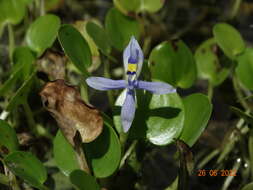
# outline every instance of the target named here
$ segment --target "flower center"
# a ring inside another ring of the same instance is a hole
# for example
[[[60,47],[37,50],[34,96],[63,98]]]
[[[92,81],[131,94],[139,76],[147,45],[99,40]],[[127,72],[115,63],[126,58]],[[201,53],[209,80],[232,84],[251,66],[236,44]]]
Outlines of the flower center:
[[[128,82],[128,87],[127,88],[131,90],[135,89],[135,87],[136,89],[138,85],[138,81],[136,80],[131,80],[129,77]]]

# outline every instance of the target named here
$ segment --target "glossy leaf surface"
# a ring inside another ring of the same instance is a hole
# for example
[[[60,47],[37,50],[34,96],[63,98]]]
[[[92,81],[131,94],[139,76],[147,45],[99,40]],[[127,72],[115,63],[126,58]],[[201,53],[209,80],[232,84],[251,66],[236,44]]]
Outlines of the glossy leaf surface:
[[[155,144],[156,145],[164,145],[168,144],[172,142],[174,138],[177,138],[180,134],[183,127],[184,121],[184,106],[181,100],[181,99],[177,93],[171,93],[173,94],[157,95],[153,95],[150,101],[149,107],[150,113],[149,111],[149,116],[147,120],[147,137],[151,143]]]
[[[191,146],[196,142],[204,130],[210,118],[212,110],[212,105],[209,100],[208,97],[202,94],[198,93],[187,96],[183,100],[183,102],[185,110],[185,117],[184,126],[182,132],[180,136],[180,140],[183,140],[187,145]]]
[[[164,42],[155,47],[152,51],[149,58],[149,64],[151,72],[152,79],[157,79],[182,88],[188,88],[194,84],[197,75],[196,66],[193,55],[188,47],[181,41],[173,41],[171,42]]]

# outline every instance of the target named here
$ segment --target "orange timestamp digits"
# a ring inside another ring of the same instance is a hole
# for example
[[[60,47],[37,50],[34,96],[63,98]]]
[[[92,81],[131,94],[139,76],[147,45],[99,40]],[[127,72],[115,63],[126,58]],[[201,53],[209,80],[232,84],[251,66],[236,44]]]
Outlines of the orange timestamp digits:
[[[212,170],[200,169],[202,170],[198,170],[198,174],[196,175],[201,176],[225,176],[223,177],[232,176],[236,176],[237,172],[238,171],[233,169],[229,170],[225,169],[221,170],[213,169],[215,170],[210,169]]]

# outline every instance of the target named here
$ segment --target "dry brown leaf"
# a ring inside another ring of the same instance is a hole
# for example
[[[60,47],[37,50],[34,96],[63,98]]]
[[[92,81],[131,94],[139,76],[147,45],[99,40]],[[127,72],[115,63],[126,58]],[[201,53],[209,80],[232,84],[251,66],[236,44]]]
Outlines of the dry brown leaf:
[[[102,131],[103,127],[103,120],[98,110],[88,105],[81,99],[80,94],[73,86],[66,85],[64,80],[59,79],[55,81],[47,83],[40,93],[43,103],[45,107],[51,114],[56,120],[64,135],[70,143],[74,146],[74,138],[77,134],[77,130],[80,134],[82,142],[90,142],[94,140]]]

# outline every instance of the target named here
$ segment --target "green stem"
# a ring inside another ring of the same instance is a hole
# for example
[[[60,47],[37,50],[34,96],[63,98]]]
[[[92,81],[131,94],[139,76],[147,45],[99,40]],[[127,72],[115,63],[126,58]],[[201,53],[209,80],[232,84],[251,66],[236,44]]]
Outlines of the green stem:
[[[125,153],[121,160],[120,164],[119,169],[123,167],[127,158],[129,157],[135,148],[137,144],[138,141],[136,140],[134,140],[128,149]]]
[[[230,16],[229,14],[229,19],[233,19],[237,14],[239,10],[242,0],[234,0],[233,5],[231,9]]]
[[[209,154],[198,164],[197,168],[202,169],[203,169],[204,166],[216,156],[218,155],[220,151],[217,149],[214,150]]]
[[[33,116],[33,113],[27,101],[24,101],[22,105],[23,105],[27,119],[28,123],[28,125],[30,129],[33,133],[37,135],[37,131],[35,129],[36,123]]]
[[[238,81],[236,77],[237,76],[233,76],[232,80],[234,89],[237,97],[240,103],[243,107],[245,110],[250,110],[250,108],[244,98],[240,88],[239,85]]]
[[[87,103],[89,103],[88,88],[87,84],[83,81],[82,80],[81,87],[81,96],[83,100]]]
[[[45,1],[44,0],[40,0],[40,14],[41,16],[45,15]]]
[[[9,44],[9,58],[11,61],[11,65],[12,63],[12,56],[15,46],[15,44],[14,33],[12,24],[8,23],[8,27],[7,25],[8,30]]]
[[[227,190],[232,181],[235,176],[231,175],[233,176],[230,176],[226,177],[225,181],[222,187],[222,190]],[[232,170],[237,171],[238,171],[239,167],[240,169],[241,162],[241,158],[237,158],[237,159],[232,169]]]

